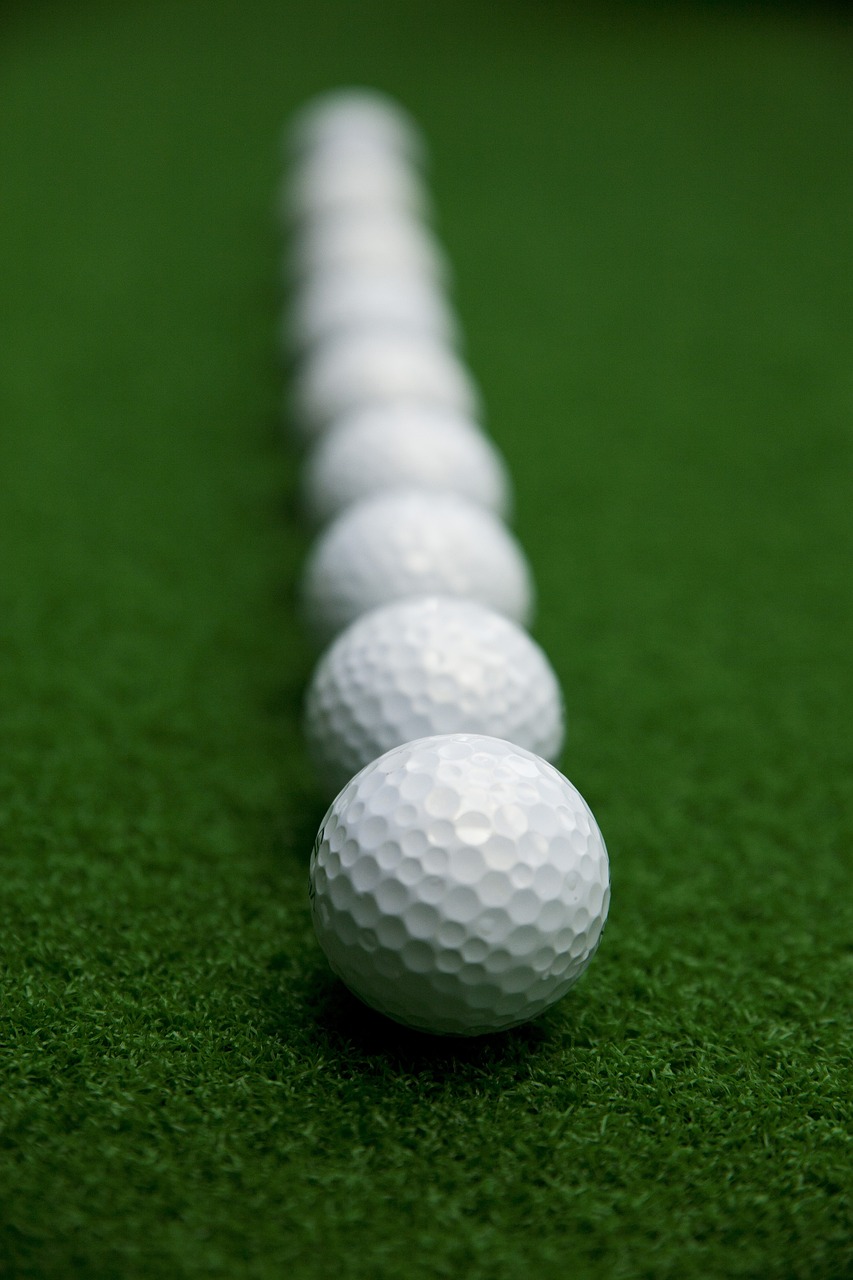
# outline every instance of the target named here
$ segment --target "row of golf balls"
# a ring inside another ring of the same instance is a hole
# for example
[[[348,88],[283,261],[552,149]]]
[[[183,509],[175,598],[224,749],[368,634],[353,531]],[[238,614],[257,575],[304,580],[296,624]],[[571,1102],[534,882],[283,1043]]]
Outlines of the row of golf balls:
[[[280,195],[289,300],[280,336],[290,372],[286,414],[295,438],[308,449],[302,463],[302,505],[318,533],[302,575],[301,602],[306,624],[325,647],[307,692],[304,729],[321,779],[335,798],[318,835],[311,867],[313,915],[318,937],[335,971],[363,1000],[400,1021],[427,1031],[464,1035],[499,1030],[526,1020],[558,999],[584,970],[597,946],[609,902],[608,857],[594,818],[575,788],[552,766],[564,743],[562,696],[550,663],[526,631],[535,601],[527,559],[504,522],[511,513],[511,485],[504,461],[479,424],[480,393],[459,354],[460,330],[447,295],[451,267],[429,224],[423,136],[400,107],[372,91],[328,94],[304,108],[287,130],[287,171]]]

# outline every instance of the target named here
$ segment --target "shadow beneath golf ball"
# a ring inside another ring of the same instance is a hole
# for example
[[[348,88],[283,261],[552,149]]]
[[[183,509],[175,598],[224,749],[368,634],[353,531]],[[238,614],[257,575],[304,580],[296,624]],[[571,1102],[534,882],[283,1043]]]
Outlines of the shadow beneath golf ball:
[[[432,1035],[405,1027],[366,1006],[330,973],[320,971],[307,976],[304,1003],[314,1016],[313,1039],[322,1043],[324,1050],[341,1058],[350,1069],[357,1063],[365,1070],[396,1071],[403,1073],[433,1074],[443,1077],[471,1068],[481,1071],[486,1065],[510,1067],[517,1061],[520,1067],[529,1068],[531,1054],[552,1044],[553,1036],[547,1017],[500,1033],[467,1037]]]

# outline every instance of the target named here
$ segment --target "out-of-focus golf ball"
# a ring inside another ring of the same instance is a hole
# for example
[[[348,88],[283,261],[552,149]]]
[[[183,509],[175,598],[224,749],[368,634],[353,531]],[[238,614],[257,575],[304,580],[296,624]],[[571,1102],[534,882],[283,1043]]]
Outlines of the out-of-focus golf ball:
[[[366,611],[402,598],[425,595],[441,595],[474,599],[526,626],[533,611],[533,585],[526,559],[513,535],[494,515],[464,499],[442,491],[394,489],[367,498],[346,509],[322,531],[309,552],[301,582],[301,602],[305,621],[317,640],[323,644]]]
[[[434,338],[452,345],[458,341],[458,327],[452,311],[441,290],[432,281],[414,276],[404,276],[362,269],[345,271],[325,272],[311,278],[296,294],[287,316],[283,336],[286,349],[298,353],[355,331],[378,327]]]
[[[374,271],[407,278],[417,278],[445,285],[451,274],[447,257],[433,233],[424,225],[408,216],[386,211],[363,214],[342,214],[314,219],[294,236],[288,258],[288,276],[306,282],[316,275],[339,271]]]
[[[507,618],[475,602],[443,597],[416,597],[369,611],[339,635],[318,663],[307,692],[304,720],[305,735],[320,778],[330,794],[335,794],[359,769],[397,744],[436,734],[478,733],[506,740],[553,761],[562,747],[564,733],[562,700],[558,681],[544,653],[525,631]]]
[[[425,145],[422,133],[412,118],[398,102],[377,90],[365,87],[349,87],[331,91],[310,99],[288,123],[284,138],[285,149],[290,157],[310,155],[331,146],[354,146],[368,144],[417,162],[424,158]]]
[[[424,405],[403,403],[360,410],[339,420],[323,434],[305,460],[302,476],[303,507],[311,520],[321,524],[356,501],[385,489],[410,485],[452,491],[506,518],[511,506],[510,480],[502,456],[474,422],[458,414]]]
[[[549,763],[513,744],[491,737],[463,734],[424,738],[396,747],[365,767],[338,795],[321,824],[310,862],[310,896],[315,932],[333,970],[358,997],[391,1018],[424,1032],[470,1036],[503,1030],[533,1018],[562,997],[582,975],[597,948],[609,906],[609,867],[605,844],[592,814],[576,788]]]
[[[430,198],[419,173],[391,155],[363,146],[353,148],[337,146],[312,156],[285,176],[279,196],[279,211],[283,221],[310,221],[334,214],[394,213],[417,218],[427,218],[430,212]]]
[[[476,385],[460,358],[445,345],[418,335],[372,330],[342,336],[321,346],[307,358],[297,374],[292,391],[292,419],[295,430],[305,439],[316,437],[336,419],[352,411],[375,404],[409,401],[438,406],[477,418],[480,410],[480,399]]]

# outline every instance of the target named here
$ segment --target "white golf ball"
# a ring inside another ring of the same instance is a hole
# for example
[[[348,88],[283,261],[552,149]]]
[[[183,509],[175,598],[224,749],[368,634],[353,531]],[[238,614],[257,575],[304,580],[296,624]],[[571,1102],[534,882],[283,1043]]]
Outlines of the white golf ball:
[[[399,599],[425,595],[443,595],[476,600],[526,626],[533,609],[533,586],[526,559],[513,535],[494,515],[464,499],[442,491],[386,490],[347,508],[322,531],[309,552],[301,582],[301,600],[304,619],[316,639],[323,644],[366,611]]]
[[[476,385],[464,364],[450,348],[420,335],[397,333],[380,328],[349,334],[323,344],[305,360],[293,384],[291,418],[295,430],[306,440],[319,435],[336,419],[360,408],[399,401],[411,401],[446,408],[477,419],[480,409],[480,398]]]
[[[368,143],[414,161],[421,161],[426,153],[423,134],[410,115],[396,100],[376,89],[364,87],[347,87],[324,93],[308,101],[287,124],[284,137],[285,149],[290,156],[302,156],[319,151],[330,145]]]
[[[446,285],[451,273],[447,256],[433,233],[425,225],[407,216],[388,211],[363,214],[343,214],[314,219],[292,238],[288,261],[288,276],[306,282],[313,276],[336,271],[375,271],[385,274],[426,280]]]
[[[335,214],[394,214],[426,219],[430,213],[430,198],[419,173],[396,158],[370,147],[331,147],[309,158],[305,163],[285,175],[279,195],[279,208],[282,221],[309,222]]]
[[[323,272],[309,279],[295,294],[285,321],[283,336],[285,348],[296,353],[304,352],[319,344],[362,330],[379,327],[433,338],[451,345],[459,340],[457,321],[443,293],[428,279],[377,272],[372,269],[350,269],[346,271]]]
[[[511,507],[511,488],[507,469],[498,450],[469,418],[430,406],[403,403],[360,410],[337,421],[321,436],[305,460],[302,475],[303,508],[313,522],[322,524],[356,501],[388,488],[409,486],[452,491],[506,518]]]
[[[322,822],[310,861],[309,890],[315,932],[332,969],[359,998],[396,1021],[426,1032],[467,1036],[504,1030],[531,1019],[559,1000],[581,976],[596,951],[608,911],[610,892],[607,850],[595,819],[576,788],[550,764],[524,749],[491,737],[464,734],[425,738],[396,747],[365,767],[338,795]]]
[[[553,761],[561,750],[564,734],[562,696],[554,671],[539,646],[513,621],[473,601],[440,597],[417,597],[378,608],[361,616],[333,642],[316,667],[306,695],[304,725],[308,745],[325,788],[333,795],[361,768],[391,748],[411,740],[437,734],[476,733],[504,739]]]

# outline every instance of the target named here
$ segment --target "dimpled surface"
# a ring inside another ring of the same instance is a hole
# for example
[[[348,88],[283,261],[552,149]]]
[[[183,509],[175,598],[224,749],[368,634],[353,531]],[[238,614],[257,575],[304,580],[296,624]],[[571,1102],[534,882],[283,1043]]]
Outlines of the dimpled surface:
[[[326,527],[312,546],[301,579],[301,602],[305,621],[317,640],[324,644],[367,610],[412,596],[441,595],[474,599],[526,626],[533,607],[533,586],[526,560],[515,538],[498,519],[474,504],[446,492],[422,490],[389,490],[351,505]]]
[[[311,277],[297,294],[286,317],[282,342],[287,350],[299,352],[359,328],[382,327],[425,335],[452,344],[458,340],[458,330],[454,316],[441,290],[426,278],[361,268],[342,271],[328,271]]]
[[[562,997],[583,973],[597,947],[609,906],[609,871],[606,847],[592,814],[575,787],[546,761],[509,743],[477,734],[429,737],[397,747],[364,768],[337,797],[324,818],[312,854],[309,880],[314,927],[331,967],[356,995],[389,1017],[426,1032],[471,1036],[502,1030],[531,1019]]]
[[[474,381],[457,355],[438,341],[419,335],[374,330],[341,336],[323,344],[305,360],[293,386],[292,417],[294,428],[305,439],[315,438],[335,420],[352,411],[375,404],[410,401],[443,407],[477,418],[480,407],[480,398]]]
[[[373,610],[359,618],[336,639],[320,660],[307,690],[304,721],[306,738],[324,786],[333,795],[363,766],[403,742],[436,734],[477,733],[504,739],[553,761],[560,752],[564,737],[562,699],[557,679],[541,648],[515,623],[476,602],[439,597],[418,597]]]
[[[317,523],[323,523],[354,502],[381,490],[409,485],[452,491],[506,518],[511,505],[509,476],[501,455],[472,420],[450,411],[410,403],[365,409],[344,417],[323,434],[306,460],[302,477],[303,506],[308,517]]]

